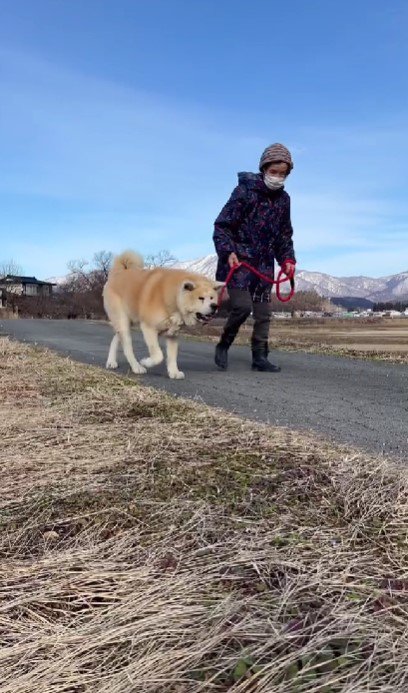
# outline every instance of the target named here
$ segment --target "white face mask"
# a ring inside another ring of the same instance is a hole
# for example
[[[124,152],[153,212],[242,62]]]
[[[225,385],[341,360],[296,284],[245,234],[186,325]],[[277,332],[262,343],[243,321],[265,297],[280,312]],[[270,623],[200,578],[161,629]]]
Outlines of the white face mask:
[[[264,182],[267,187],[272,190],[278,190],[282,188],[283,188],[285,179],[277,176],[273,176],[265,173],[264,178]]]

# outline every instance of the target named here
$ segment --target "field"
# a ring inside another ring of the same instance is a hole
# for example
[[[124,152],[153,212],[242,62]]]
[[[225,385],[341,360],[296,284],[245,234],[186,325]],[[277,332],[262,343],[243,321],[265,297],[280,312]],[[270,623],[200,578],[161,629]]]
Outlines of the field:
[[[240,693],[374,691],[397,693],[407,690],[408,629],[407,520],[408,501],[406,472],[387,460],[380,460],[287,430],[258,425],[142,387],[135,382],[3,339],[0,343],[0,457],[2,476],[0,554],[0,693],[196,693],[203,691]]]
[[[319,353],[324,353],[361,358],[370,358],[402,363],[408,363],[408,318],[389,318],[367,319],[352,318],[348,319],[321,319],[317,320],[301,319],[274,319],[271,324],[270,337],[270,343],[272,348]],[[195,329],[189,329],[186,334],[216,341],[221,331],[223,322],[218,319],[205,328]],[[251,321],[241,328],[236,343],[250,344],[251,328]]]

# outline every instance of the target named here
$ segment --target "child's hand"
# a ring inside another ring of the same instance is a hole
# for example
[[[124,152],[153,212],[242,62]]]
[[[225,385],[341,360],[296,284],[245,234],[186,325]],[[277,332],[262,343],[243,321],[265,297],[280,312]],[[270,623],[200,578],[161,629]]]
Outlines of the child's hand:
[[[228,263],[230,267],[231,268],[236,265],[239,264],[239,261],[237,256],[234,252],[230,254],[228,258]]]

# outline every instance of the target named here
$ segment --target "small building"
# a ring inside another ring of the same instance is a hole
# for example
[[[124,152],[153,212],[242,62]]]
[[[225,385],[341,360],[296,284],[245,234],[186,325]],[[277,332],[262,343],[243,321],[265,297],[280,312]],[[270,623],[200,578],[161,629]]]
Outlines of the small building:
[[[401,311],[390,309],[392,310],[389,310],[385,311],[384,316],[387,317],[393,318],[397,317],[401,317],[402,314]]]
[[[0,279],[0,291],[11,293],[20,296],[50,296],[55,285],[51,282],[41,281],[33,277],[13,275],[7,275]]]

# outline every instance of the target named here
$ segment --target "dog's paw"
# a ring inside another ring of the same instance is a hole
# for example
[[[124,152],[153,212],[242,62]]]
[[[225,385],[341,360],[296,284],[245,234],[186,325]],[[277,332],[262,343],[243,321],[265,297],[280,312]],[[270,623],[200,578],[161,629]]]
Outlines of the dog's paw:
[[[147,371],[141,364],[137,363],[131,367],[133,373],[138,375],[145,374]]]
[[[175,370],[173,371],[169,371],[168,374],[170,379],[176,379],[178,380],[183,379],[185,378],[185,374],[181,371],[179,370]]]
[[[154,357],[147,357],[140,360],[141,365],[147,368],[150,368],[159,364],[163,361],[163,355],[159,356],[161,357],[152,358]]]
[[[116,369],[118,368],[118,364],[116,360],[108,360],[106,364],[106,369]]]

